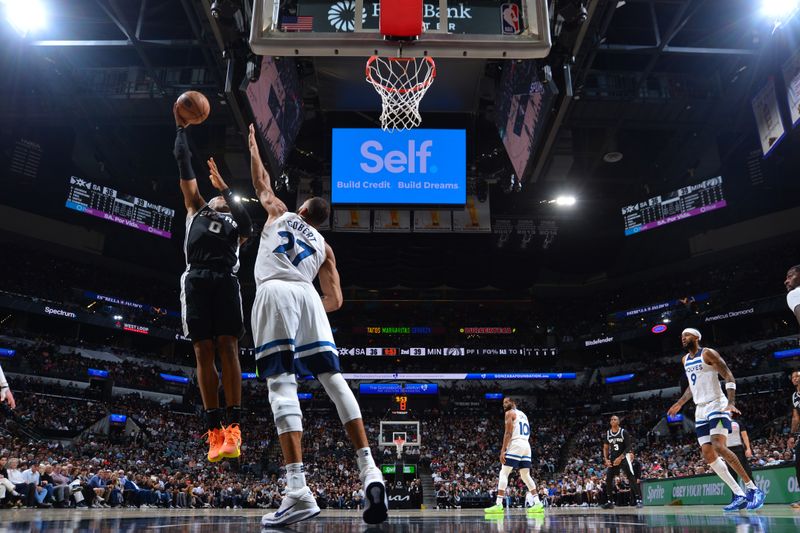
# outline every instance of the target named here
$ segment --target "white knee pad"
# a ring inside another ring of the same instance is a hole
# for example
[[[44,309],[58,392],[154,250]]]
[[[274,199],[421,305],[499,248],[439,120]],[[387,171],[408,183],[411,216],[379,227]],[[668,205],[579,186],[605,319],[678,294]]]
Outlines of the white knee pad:
[[[302,413],[297,394],[297,384],[294,374],[284,373],[267,379],[269,391],[269,399],[275,422],[278,435],[289,432],[302,432]]]
[[[532,479],[530,475],[530,470],[526,468],[520,470],[520,476],[522,480],[530,492],[534,492],[536,488],[536,484]]]
[[[361,411],[353,393],[346,382],[341,373],[327,373],[318,375],[317,378],[323,386],[331,400],[335,403],[342,425],[351,421],[362,417]]]
[[[509,476],[512,470],[512,467],[504,465],[500,471],[498,489],[500,490],[504,490],[507,488]]]

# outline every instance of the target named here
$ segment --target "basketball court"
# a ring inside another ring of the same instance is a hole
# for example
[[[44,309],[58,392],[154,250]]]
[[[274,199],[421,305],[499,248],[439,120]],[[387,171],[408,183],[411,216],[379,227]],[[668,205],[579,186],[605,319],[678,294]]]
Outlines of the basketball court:
[[[444,510],[394,511],[386,523],[370,528],[362,522],[360,514],[354,511],[324,511],[316,519],[296,524],[288,528],[262,530],[260,524],[261,510],[98,510],[94,511],[54,510],[47,512],[25,510],[4,512],[0,531],[64,532],[93,531],[147,531],[213,533],[271,531],[342,533],[362,531],[379,532],[494,532],[498,533],[551,531],[556,532],[604,531],[621,533],[650,530],[669,532],[686,532],[690,531],[747,533],[766,532],[791,532],[800,530],[800,513],[794,512],[786,506],[767,506],[757,513],[722,513],[721,508],[711,506],[646,508],[641,510],[625,508],[609,511],[594,509],[557,509],[538,517],[527,517],[522,509],[514,509],[503,518],[484,519],[482,510]]]

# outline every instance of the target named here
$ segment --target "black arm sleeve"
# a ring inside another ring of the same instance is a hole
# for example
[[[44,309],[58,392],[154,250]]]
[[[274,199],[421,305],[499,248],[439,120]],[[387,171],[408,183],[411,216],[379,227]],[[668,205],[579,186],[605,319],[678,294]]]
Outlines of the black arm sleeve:
[[[231,214],[238,227],[238,232],[241,237],[250,238],[252,231],[252,222],[245,208],[239,203],[234,201],[233,196],[233,192],[229,189],[224,189],[221,193],[225,199],[227,204],[231,210]]]
[[[196,177],[191,164],[191,160],[192,154],[189,148],[187,135],[185,129],[182,127],[178,127],[177,130],[173,153],[178,165],[180,179],[185,180],[194,180]]]

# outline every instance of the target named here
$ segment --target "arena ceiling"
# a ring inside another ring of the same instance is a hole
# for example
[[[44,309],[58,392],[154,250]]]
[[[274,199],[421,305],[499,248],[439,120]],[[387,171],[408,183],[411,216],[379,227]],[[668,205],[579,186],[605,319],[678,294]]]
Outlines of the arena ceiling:
[[[687,235],[792,205],[791,194],[776,194],[776,190],[798,191],[781,177],[798,165],[796,152],[787,150],[769,162],[752,155],[759,147],[749,102],[797,34],[796,26],[773,31],[773,22],[760,16],[753,0],[595,0],[588,2],[585,22],[577,24],[579,0],[558,0],[552,10],[566,20],[548,59],[560,92],[521,192],[503,192],[511,167],[494,126],[494,89],[501,65],[494,61],[443,62],[440,68],[451,71],[423,107],[428,125],[463,124],[475,141],[469,153],[472,178],[489,182],[493,218],[554,220],[559,235],[546,250],[538,240],[524,249],[516,242],[499,249],[496,235],[478,236],[405,235],[379,239],[372,236],[335,234],[330,239],[346,252],[338,254],[348,285],[376,286],[528,287],[536,282],[579,282],[598,275],[612,275],[688,257]],[[70,146],[51,150],[52,165],[37,183],[19,183],[21,194],[3,193],[3,202],[63,219],[64,181],[71,171],[179,209],[172,157],[171,103],[178,94],[192,87],[209,95],[214,110],[206,126],[193,133],[197,160],[215,154],[238,185],[247,188],[246,144],[241,130],[246,118],[225,80],[230,72],[241,77],[247,57],[245,10],[239,0],[221,1],[220,17],[212,17],[210,0],[48,0],[50,19],[46,30],[23,39],[4,25],[0,110],[5,157],[18,138],[41,138],[49,147],[68,137]],[[356,61],[321,58],[298,61],[307,116],[288,170],[325,175],[331,126],[338,125],[374,126],[377,113],[353,108],[353,95],[371,95]],[[738,207],[660,231],[658,238],[623,238],[620,207],[723,172]],[[124,236],[108,253],[152,265],[169,258],[170,269],[181,264],[179,247],[159,241],[132,255]],[[567,212],[546,202],[564,192],[578,196],[578,206]],[[609,152],[621,152],[623,160],[612,164],[603,160]],[[345,99],[333,84],[350,88]],[[563,79],[569,69],[571,85]]]

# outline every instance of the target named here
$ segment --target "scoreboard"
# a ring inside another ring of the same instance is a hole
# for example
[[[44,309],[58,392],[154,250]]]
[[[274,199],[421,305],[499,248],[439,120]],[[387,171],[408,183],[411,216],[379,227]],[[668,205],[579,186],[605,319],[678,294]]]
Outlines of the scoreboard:
[[[171,229],[175,211],[169,208],[155,204],[134,196],[123,194],[112,188],[99,185],[73,175],[70,179],[66,207],[83,213],[166,238],[171,238]]]
[[[645,201],[622,208],[626,236],[632,235],[674,222],[722,208],[727,205],[723,192],[723,177],[719,176],[704,181],[700,183],[681,188],[666,195],[655,196]]]

